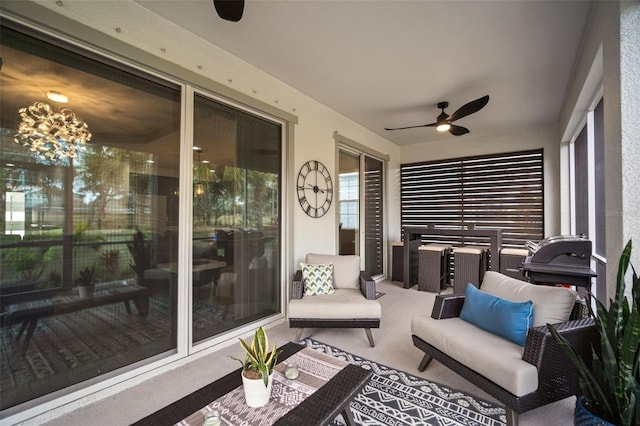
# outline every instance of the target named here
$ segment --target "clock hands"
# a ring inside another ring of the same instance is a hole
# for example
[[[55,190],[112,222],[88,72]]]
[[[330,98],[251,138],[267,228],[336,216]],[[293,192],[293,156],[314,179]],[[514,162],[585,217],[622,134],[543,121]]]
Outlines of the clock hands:
[[[308,184],[307,187],[302,186],[298,186],[298,189],[303,190],[311,189],[317,194],[318,192],[325,193],[325,190],[320,189],[317,185],[313,186],[315,185]]]

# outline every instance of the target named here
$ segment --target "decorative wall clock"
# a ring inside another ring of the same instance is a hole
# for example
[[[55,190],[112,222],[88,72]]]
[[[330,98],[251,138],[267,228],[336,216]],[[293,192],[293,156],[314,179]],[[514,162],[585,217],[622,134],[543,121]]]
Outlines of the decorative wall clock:
[[[330,208],[333,198],[333,187],[331,177],[327,168],[319,161],[312,160],[307,162],[301,167],[297,180],[297,192],[300,205],[307,215],[314,218],[318,218],[324,216]]]

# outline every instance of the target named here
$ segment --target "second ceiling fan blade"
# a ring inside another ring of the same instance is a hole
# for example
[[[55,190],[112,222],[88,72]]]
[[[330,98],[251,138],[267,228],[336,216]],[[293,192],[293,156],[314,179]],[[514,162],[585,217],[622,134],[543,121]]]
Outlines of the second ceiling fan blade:
[[[451,124],[450,126],[449,133],[450,133],[455,136],[460,136],[470,132],[469,131],[468,129],[464,127]]]
[[[396,130],[400,130],[413,128],[426,127],[433,127],[437,125],[437,123],[429,123],[431,124],[418,125],[405,127],[391,128],[385,128],[387,127],[383,128],[388,131]]]
[[[478,111],[484,107],[488,103],[489,99],[489,95],[485,96],[470,102],[464,105],[457,110],[449,116],[449,123],[459,119],[474,113]]]

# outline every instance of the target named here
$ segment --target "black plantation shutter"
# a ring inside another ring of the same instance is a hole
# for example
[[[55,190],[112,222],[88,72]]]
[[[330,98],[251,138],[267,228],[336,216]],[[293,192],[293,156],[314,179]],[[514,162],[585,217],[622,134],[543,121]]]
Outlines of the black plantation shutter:
[[[475,225],[476,229],[499,228],[503,231],[503,247],[523,247],[525,242],[542,240],[544,233],[543,182],[543,150],[530,151],[461,158],[401,165],[401,226],[424,226],[431,224],[441,228]],[[445,242],[457,245],[473,243],[488,244],[487,240],[451,236],[425,237],[424,242]]]

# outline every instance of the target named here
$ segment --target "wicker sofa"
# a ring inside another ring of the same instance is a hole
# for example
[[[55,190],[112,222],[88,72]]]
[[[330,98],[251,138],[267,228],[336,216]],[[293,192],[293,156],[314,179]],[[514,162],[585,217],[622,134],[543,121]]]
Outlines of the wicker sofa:
[[[533,301],[534,311],[533,326],[527,330],[524,347],[459,318],[465,302],[465,294],[437,295],[431,316],[414,317],[411,324],[413,344],[425,353],[418,369],[423,372],[434,358],[489,394],[505,405],[508,425],[518,425],[518,414],[579,393],[577,378],[575,370],[546,328],[546,323],[554,323],[557,330],[582,354],[591,354],[590,346],[595,336],[594,320],[588,317],[586,306],[575,298],[575,292],[565,288],[533,285],[489,270],[485,275],[480,288],[483,292],[517,302]]]
[[[308,253],[306,257],[306,264],[318,265],[325,264],[333,264],[333,285],[335,292],[331,294],[304,296],[304,283],[301,270],[297,271],[292,282],[291,297],[289,304],[289,324],[291,328],[298,328],[294,342],[300,341],[304,328],[364,328],[371,348],[375,346],[371,328],[379,328],[381,316],[381,305],[376,299],[376,283],[365,271],[360,271],[360,257],[356,255],[338,255],[316,254]]]

